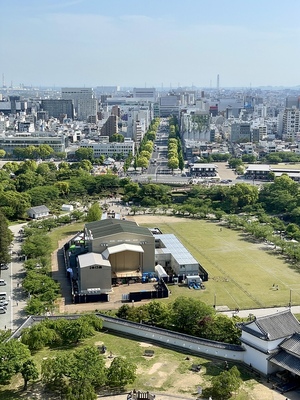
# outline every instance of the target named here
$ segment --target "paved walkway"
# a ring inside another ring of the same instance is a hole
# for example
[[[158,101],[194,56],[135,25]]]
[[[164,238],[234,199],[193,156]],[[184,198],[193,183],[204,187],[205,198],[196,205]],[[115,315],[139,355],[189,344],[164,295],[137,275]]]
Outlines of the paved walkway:
[[[225,311],[219,310],[217,309],[218,312],[226,315],[231,317],[235,315],[236,315],[242,318],[246,318],[251,315],[252,316],[259,317],[278,313],[290,309],[293,314],[300,314],[300,306],[292,306],[291,308],[289,307],[282,307],[268,308],[254,309],[250,309],[235,311]]]

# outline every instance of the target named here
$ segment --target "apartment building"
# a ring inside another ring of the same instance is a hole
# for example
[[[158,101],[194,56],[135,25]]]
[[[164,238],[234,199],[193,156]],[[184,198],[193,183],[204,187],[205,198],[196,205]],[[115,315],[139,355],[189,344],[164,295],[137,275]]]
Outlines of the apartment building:
[[[299,127],[300,111],[295,107],[291,108],[286,108],[283,115],[283,137],[285,140],[289,140],[294,141],[296,138],[296,136],[299,131]]]

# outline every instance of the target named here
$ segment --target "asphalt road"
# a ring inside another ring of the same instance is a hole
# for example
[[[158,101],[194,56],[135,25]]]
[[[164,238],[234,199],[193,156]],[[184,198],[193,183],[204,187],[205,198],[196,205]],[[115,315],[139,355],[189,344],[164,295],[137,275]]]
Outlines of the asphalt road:
[[[7,292],[7,298],[9,301],[6,314],[0,314],[0,330],[10,329],[13,331],[19,326],[26,317],[26,316],[23,310],[26,303],[24,294],[21,285],[22,280],[24,276],[23,261],[19,261],[17,254],[20,250],[22,244],[19,240],[19,230],[26,224],[18,224],[9,227],[14,235],[14,239],[11,246],[12,255],[12,259],[8,270],[1,271],[1,277],[6,280],[7,284],[6,286],[0,286],[0,292]]]

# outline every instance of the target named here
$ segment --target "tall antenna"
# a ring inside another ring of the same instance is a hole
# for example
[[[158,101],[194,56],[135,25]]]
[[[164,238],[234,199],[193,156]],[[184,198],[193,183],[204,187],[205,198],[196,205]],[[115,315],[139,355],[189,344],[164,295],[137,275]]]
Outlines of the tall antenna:
[[[2,73],[2,85],[3,89],[5,86],[5,82],[4,73]]]
[[[219,73],[217,76],[217,90],[219,93],[220,87],[220,82]]]

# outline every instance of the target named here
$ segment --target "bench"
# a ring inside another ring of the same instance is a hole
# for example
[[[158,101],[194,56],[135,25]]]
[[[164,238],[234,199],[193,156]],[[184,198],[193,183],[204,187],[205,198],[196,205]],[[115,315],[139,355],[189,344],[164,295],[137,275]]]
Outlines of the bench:
[[[154,350],[145,350],[144,352],[144,356],[151,357],[154,355]]]

